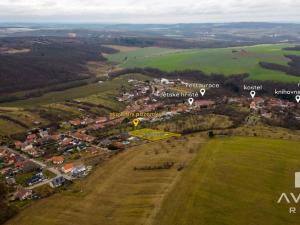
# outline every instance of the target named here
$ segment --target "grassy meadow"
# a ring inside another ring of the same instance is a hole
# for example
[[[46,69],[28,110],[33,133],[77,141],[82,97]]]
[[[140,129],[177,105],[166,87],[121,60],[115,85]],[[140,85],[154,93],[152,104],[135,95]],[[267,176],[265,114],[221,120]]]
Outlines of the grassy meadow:
[[[171,137],[180,137],[180,134],[172,133],[173,132],[168,132],[157,130],[150,129],[144,128],[145,129],[140,129],[129,132],[130,135],[133,136],[143,139],[145,139],[151,141],[156,141],[164,139],[167,139]]]
[[[153,128],[155,129],[162,130],[166,130],[171,132],[182,133],[186,130],[214,130],[225,129],[231,126],[232,122],[229,117],[221,115],[212,114],[208,114],[206,115],[191,115],[177,118],[173,120],[169,121],[165,121],[164,123],[160,123],[156,124]]]
[[[31,127],[35,124],[33,123],[38,121],[41,125],[45,125],[49,122],[40,117],[38,114],[28,111],[25,110],[21,108],[0,107],[0,117],[5,115],[5,117],[0,119],[0,136],[4,136],[13,134],[23,132],[27,130],[26,127]],[[15,122],[16,121],[20,122],[19,124]],[[8,117],[9,119],[4,118]]]
[[[185,170],[181,180],[165,199],[159,212],[153,224],[160,225],[242,225],[258,224],[269,225],[299,224],[300,214],[291,215],[288,211],[289,204],[284,204],[280,205],[276,203],[279,197],[282,192],[293,192],[298,193],[294,187],[294,172],[300,170],[300,163],[297,159],[300,157],[299,142],[267,139],[259,138],[248,138],[241,137],[237,138],[222,138],[211,140],[199,153],[189,168]]]
[[[21,107],[25,108],[38,106],[41,105],[46,105],[54,103],[59,103],[71,99],[76,99],[93,103],[93,101],[88,101],[91,99],[104,99],[106,104],[111,104],[112,100],[111,96],[115,96],[119,93],[122,86],[129,87],[127,80],[132,78],[139,79],[147,79],[147,77],[143,75],[135,74],[129,74],[118,78],[101,83],[94,83],[78,87],[68,89],[61,91],[50,92],[45,94],[42,96],[28,99],[5,103],[0,104],[0,106],[11,107]],[[94,103],[97,104],[103,103],[100,100]]]
[[[119,154],[98,168],[86,179],[76,181],[69,190],[39,201],[26,208],[18,215],[7,223],[7,225],[70,225],[83,224],[96,225],[100,224],[111,225],[203,225],[238,225],[242,224],[247,225],[253,224],[276,225],[297,224],[299,220],[299,214],[291,216],[288,212],[288,204],[278,205],[276,202],[282,192],[294,191],[294,172],[299,171],[300,165],[299,158],[300,154],[298,150],[299,142],[295,141],[268,139],[253,137],[218,138],[207,141],[199,134],[193,134],[188,136],[153,142],[133,147]],[[172,169],[153,170],[134,170],[133,167],[140,167],[158,165],[166,162],[176,162]],[[184,164],[185,169],[178,171],[178,168]]]
[[[284,48],[292,46],[288,44],[277,44],[275,45],[261,45],[240,47],[228,48],[204,49],[178,50],[154,48],[143,48],[128,52],[121,52],[107,56],[110,61],[119,62],[121,67],[129,68],[134,67],[151,67],[158,68],[165,71],[183,70],[188,69],[201,70],[207,73],[217,73],[227,75],[233,74],[248,73],[250,74],[249,79],[262,80],[272,80],[288,82],[299,82],[299,77],[292,76],[278,71],[261,68],[258,62],[263,61],[281,64],[287,64],[289,59],[284,56],[286,54],[294,54],[299,55],[300,51],[287,51],[282,49]]]
[[[2,119],[0,119],[0,136],[4,136],[9,135],[16,133],[22,132],[26,130],[26,129],[12,122]]]
[[[24,209],[14,218],[6,223],[12,225],[35,225],[39,224],[48,225],[73,225],[80,224],[97,225],[101,224],[108,225],[130,225],[151,224],[155,213],[159,208],[163,198],[180,177],[182,173],[178,168],[189,164],[203,144],[205,140],[199,136],[196,137],[186,137],[174,138],[157,142],[153,142],[134,147],[119,154],[100,167],[96,168],[91,175],[84,179],[78,180],[66,191],[41,200]],[[134,167],[140,167],[160,165],[166,162],[175,162],[174,166],[170,169],[134,170]]]

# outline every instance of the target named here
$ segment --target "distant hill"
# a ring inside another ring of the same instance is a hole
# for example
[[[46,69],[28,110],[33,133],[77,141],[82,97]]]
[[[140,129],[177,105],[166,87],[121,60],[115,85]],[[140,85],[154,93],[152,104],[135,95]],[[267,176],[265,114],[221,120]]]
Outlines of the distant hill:
[[[106,60],[100,52],[111,53],[116,51],[106,47],[102,47],[99,43],[78,39],[56,38],[4,38],[0,40],[0,94],[49,86],[66,82],[85,79],[91,76],[86,66],[87,61],[104,61]]]

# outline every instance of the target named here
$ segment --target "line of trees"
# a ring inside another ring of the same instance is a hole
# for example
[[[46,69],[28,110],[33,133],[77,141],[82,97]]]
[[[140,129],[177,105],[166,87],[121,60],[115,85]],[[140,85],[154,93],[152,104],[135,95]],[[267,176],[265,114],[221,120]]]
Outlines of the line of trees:
[[[5,222],[11,218],[17,213],[17,209],[15,207],[9,206],[6,202],[5,198],[7,194],[8,191],[6,186],[5,185],[5,184],[0,182],[0,224],[4,224]]]
[[[282,65],[274,63],[265,62],[261,62],[259,63],[261,67],[272,70],[275,70],[283,72],[293,76],[299,76],[300,78],[300,56],[292,55],[284,55],[292,61],[288,62],[288,65]]]

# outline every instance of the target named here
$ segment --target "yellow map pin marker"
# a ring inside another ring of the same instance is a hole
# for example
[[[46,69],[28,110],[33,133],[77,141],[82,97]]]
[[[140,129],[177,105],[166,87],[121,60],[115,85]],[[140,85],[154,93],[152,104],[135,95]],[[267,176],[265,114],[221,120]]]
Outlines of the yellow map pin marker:
[[[135,127],[137,127],[140,121],[139,122],[139,118],[138,120],[137,118],[133,120],[133,123]]]

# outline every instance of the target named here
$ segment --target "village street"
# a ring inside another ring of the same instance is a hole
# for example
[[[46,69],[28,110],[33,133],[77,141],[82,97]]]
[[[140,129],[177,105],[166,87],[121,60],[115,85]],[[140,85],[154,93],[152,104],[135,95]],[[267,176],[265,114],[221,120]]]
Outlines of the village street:
[[[28,156],[24,154],[10,148],[5,146],[2,146],[2,148],[15,154],[20,156],[25,159],[34,163],[35,164],[39,165],[42,169],[45,169],[49,171],[57,176],[62,176],[67,180],[73,180],[74,178],[66,174],[61,173],[59,170],[53,167],[49,167],[44,163],[38,160],[29,158]],[[45,184],[48,184],[53,179],[47,179],[43,181],[34,185],[28,187],[25,189],[33,189],[37,187],[41,186]]]

